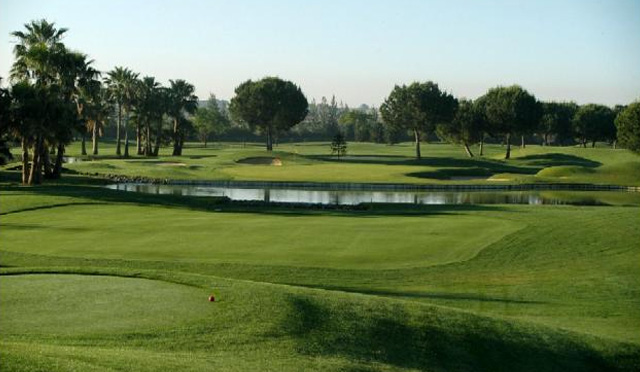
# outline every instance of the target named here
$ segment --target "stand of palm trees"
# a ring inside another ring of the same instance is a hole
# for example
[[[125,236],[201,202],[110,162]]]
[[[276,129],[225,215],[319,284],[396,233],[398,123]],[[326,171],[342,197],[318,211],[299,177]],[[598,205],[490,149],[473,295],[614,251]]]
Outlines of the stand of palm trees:
[[[105,79],[101,80],[101,73],[92,66],[94,62],[82,53],[68,49],[61,40],[68,30],[42,19],[25,24],[25,30],[11,33],[18,40],[14,49],[15,61],[11,70],[10,87],[1,91],[2,114],[0,118],[0,140],[15,140],[21,143],[22,163],[22,183],[28,185],[41,183],[43,178],[57,178],[61,176],[65,147],[79,135],[82,141],[82,154],[86,155],[86,137],[90,134],[92,141],[92,154],[97,155],[99,151],[98,141],[112,114],[116,112],[116,155],[129,157],[129,130],[132,122],[136,129],[136,151],[138,155],[157,156],[161,145],[168,137],[173,143],[173,155],[181,155],[185,137],[191,126],[188,115],[193,115],[197,109],[198,99],[194,94],[194,86],[183,80],[170,80],[170,87],[163,87],[152,77],[139,78],[139,74],[123,67],[117,67],[107,73]],[[164,126],[165,118],[172,120],[172,129],[165,131]],[[122,153],[122,135],[124,135],[124,153]]]

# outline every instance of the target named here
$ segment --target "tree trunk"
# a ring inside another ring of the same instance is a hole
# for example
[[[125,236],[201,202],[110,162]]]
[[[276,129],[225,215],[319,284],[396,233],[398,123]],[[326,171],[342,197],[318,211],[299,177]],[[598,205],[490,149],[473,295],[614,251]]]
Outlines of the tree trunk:
[[[207,139],[205,136],[204,141],[204,148],[207,148]]]
[[[65,150],[65,146],[63,144],[59,144],[57,147],[57,153],[54,167],[53,178],[60,178],[62,170],[63,158]]]
[[[46,146],[44,144],[41,150],[41,160],[43,168],[44,174],[44,178],[46,179],[50,179],[54,178],[53,172],[51,166],[50,156],[49,153],[49,148]]]
[[[153,153],[154,156],[158,156],[159,152],[160,144],[161,140],[162,128],[162,123],[160,122],[157,127],[157,129],[155,141],[155,147]]]
[[[27,185],[40,184],[41,182],[41,167],[42,139],[39,135],[36,139],[34,146],[32,166],[31,166],[28,180]]]
[[[266,135],[267,133],[267,146],[266,144],[267,151],[271,152],[273,149],[272,136],[271,129],[270,125],[269,127],[268,125]]]
[[[179,134],[178,119],[174,117],[174,127],[173,132],[174,140],[173,151],[172,156],[179,156],[180,154],[179,141],[180,143]]]
[[[121,136],[122,116],[122,110],[121,105],[118,105],[118,119],[116,131],[117,142],[116,155],[119,156],[121,155]]]
[[[418,129],[414,129],[415,143],[416,158],[419,159],[421,159],[420,139],[420,133]]]
[[[588,147],[586,145],[587,140],[586,142],[586,138],[583,137],[581,140],[583,148],[584,148]]]
[[[145,147],[145,151],[144,151],[146,156],[150,156],[152,155],[151,134],[151,125],[149,121],[146,126],[146,136]]]
[[[592,142],[592,148],[595,148],[596,144],[596,142],[594,139]]]
[[[525,136],[523,135],[521,135],[521,147],[523,150],[526,146],[525,141]]]
[[[612,147],[613,149],[617,149],[617,140],[614,140],[612,143]]]
[[[81,154],[83,155],[87,155],[86,146],[86,134],[83,130],[82,136],[81,147]]]
[[[94,123],[92,134],[92,154],[94,155],[98,155],[98,134],[97,123],[98,122]]]
[[[474,156],[469,147],[467,143],[464,143],[464,147],[466,152],[468,156],[472,158]]]
[[[21,142],[22,152],[22,184],[25,185],[28,183],[28,176],[30,172],[29,165],[29,153],[26,138],[23,137]]]
[[[128,112],[125,112],[124,123],[125,140],[124,153],[124,157],[127,158],[129,157],[129,148],[128,129]]]
[[[142,155],[142,146],[141,135],[142,135],[141,131],[141,127],[139,122],[137,122],[136,125],[136,145],[137,155]]]
[[[483,156],[484,139],[484,135],[482,135],[482,137],[480,141],[480,145],[479,154],[481,156]]]
[[[510,159],[511,148],[510,135],[511,134],[507,134],[506,137],[506,152],[505,159]]]

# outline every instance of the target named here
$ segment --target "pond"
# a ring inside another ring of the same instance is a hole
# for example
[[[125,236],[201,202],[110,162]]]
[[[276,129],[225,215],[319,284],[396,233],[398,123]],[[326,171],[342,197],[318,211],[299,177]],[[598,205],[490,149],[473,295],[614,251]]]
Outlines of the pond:
[[[458,204],[518,204],[541,205],[640,205],[640,193],[613,191],[536,191],[434,191],[412,190],[389,190],[379,191],[373,190],[317,189],[269,187],[251,187],[225,186],[121,183],[106,186],[110,189],[163,195],[225,197],[237,201],[258,201],[276,203],[300,203],[334,205],[355,205],[363,203],[422,204],[429,205]]]

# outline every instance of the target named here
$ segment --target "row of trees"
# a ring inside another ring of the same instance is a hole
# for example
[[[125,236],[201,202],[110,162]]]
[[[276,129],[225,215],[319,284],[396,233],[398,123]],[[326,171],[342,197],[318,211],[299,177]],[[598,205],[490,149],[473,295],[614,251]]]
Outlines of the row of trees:
[[[635,149],[628,127],[640,126],[640,123],[627,123],[634,117],[638,104],[633,104],[627,107],[619,106],[613,109],[603,105],[591,104],[580,106],[573,103],[540,102],[531,94],[520,86],[496,87],[474,101],[458,99],[443,91],[433,81],[395,87],[380,109],[381,115],[386,124],[401,129],[411,131],[414,135],[417,159],[421,157],[420,144],[424,135],[435,132],[442,139],[462,145],[469,156],[474,156],[469,146],[480,143],[480,155],[482,155],[484,141],[487,137],[502,138],[506,146],[505,158],[510,159],[512,139],[518,135],[521,140],[521,146],[525,147],[525,138],[538,134],[543,139],[542,144],[547,146],[552,138],[559,144],[565,144],[577,138],[585,148],[589,141],[595,147],[596,141],[608,141],[615,147],[619,138],[625,147]]]
[[[172,144],[174,156],[181,155],[186,137],[196,134],[205,144],[212,133],[220,134],[230,127],[258,133],[266,137],[266,149],[271,151],[277,138],[287,135],[336,137],[358,141],[395,143],[411,132],[416,146],[416,157],[421,158],[420,143],[435,134],[442,139],[462,145],[469,156],[473,156],[470,145],[480,144],[480,155],[486,138],[502,139],[506,146],[506,158],[510,158],[511,142],[518,135],[524,147],[527,136],[538,135],[544,145],[572,143],[576,139],[586,147],[587,143],[605,140],[638,151],[640,139],[639,103],[611,108],[594,104],[579,106],[573,103],[541,102],[520,86],[496,87],[474,101],[455,98],[432,82],[395,86],[379,110],[365,106],[355,109],[338,103],[334,98],[309,105],[299,86],[272,76],[258,81],[249,80],[236,87],[235,96],[228,105],[212,97],[200,108],[192,85],[184,80],[171,80],[166,88],[150,76],[141,77],[127,68],[117,66],[103,78],[85,54],[68,49],[61,40],[68,29],[57,29],[54,24],[41,19],[25,25],[25,30],[11,33],[18,40],[14,50],[15,60],[11,72],[11,87],[0,90],[0,152],[7,153],[6,140],[18,140],[22,150],[22,179],[25,184],[40,183],[41,177],[60,178],[65,147],[78,135],[82,138],[82,153],[86,154],[86,137],[92,136],[92,154],[98,154],[98,140],[110,119],[115,118],[116,155],[129,157],[129,128],[135,128],[137,155],[157,156],[161,144]]]
[[[194,93],[194,86],[183,80],[170,80],[170,86],[164,88],[152,77],[139,78],[139,74],[122,67],[116,67],[103,79],[86,55],[69,49],[61,41],[67,30],[41,19],[25,25],[25,30],[11,33],[18,40],[14,49],[15,61],[11,70],[11,85],[0,92],[2,109],[0,119],[1,141],[16,140],[21,143],[22,161],[22,183],[27,184],[39,184],[42,178],[60,178],[65,147],[79,134],[82,139],[82,154],[86,155],[86,136],[92,136],[92,154],[98,154],[98,140],[112,114],[116,112],[116,155],[122,155],[122,141],[124,136],[124,156],[129,157],[129,129],[132,121],[136,136],[136,154],[141,155],[157,155],[161,142],[173,141],[173,155],[181,155],[186,133],[192,128],[188,116],[196,113],[198,100]],[[206,108],[197,121],[202,126],[211,127],[212,116]],[[170,119],[172,126],[170,131],[164,131],[163,124]]]

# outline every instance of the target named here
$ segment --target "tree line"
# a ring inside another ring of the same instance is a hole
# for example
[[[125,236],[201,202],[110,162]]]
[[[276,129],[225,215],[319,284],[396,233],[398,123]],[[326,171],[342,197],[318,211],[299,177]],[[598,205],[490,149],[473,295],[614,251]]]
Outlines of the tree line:
[[[130,134],[135,135],[135,154],[143,156],[157,156],[161,146],[172,146],[172,155],[180,157],[186,140],[196,138],[206,144],[211,137],[254,140],[260,136],[266,137],[266,149],[270,152],[279,140],[327,140],[339,135],[342,140],[392,144],[412,138],[415,143],[417,159],[421,157],[420,144],[427,139],[438,139],[461,145],[469,156],[474,156],[472,145],[479,145],[480,156],[486,141],[501,142],[506,145],[505,158],[509,158],[512,144],[518,136],[523,147],[528,139],[534,138],[543,145],[594,144],[602,140],[640,152],[640,102],[612,108],[597,104],[579,105],[569,102],[540,102],[521,86],[495,87],[475,100],[458,99],[431,81],[395,86],[379,109],[364,105],[352,109],[333,98],[309,103],[299,86],[274,76],[256,81],[248,80],[238,86],[230,102],[219,101],[212,94],[206,103],[200,105],[193,85],[181,79],[169,80],[169,86],[163,86],[152,76],[143,76],[124,67],[117,67],[103,74],[94,68],[94,62],[83,53],[69,49],[61,40],[68,30],[45,20],[25,24],[25,30],[11,33],[16,40],[9,87],[0,89],[0,157],[9,157],[7,141],[17,141],[21,148],[23,184],[38,184],[44,178],[60,178],[66,146],[79,136],[83,155],[87,155],[86,140],[91,139],[93,156],[99,154],[99,140],[111,121],[115,127],[116,156],[130,157]]]

